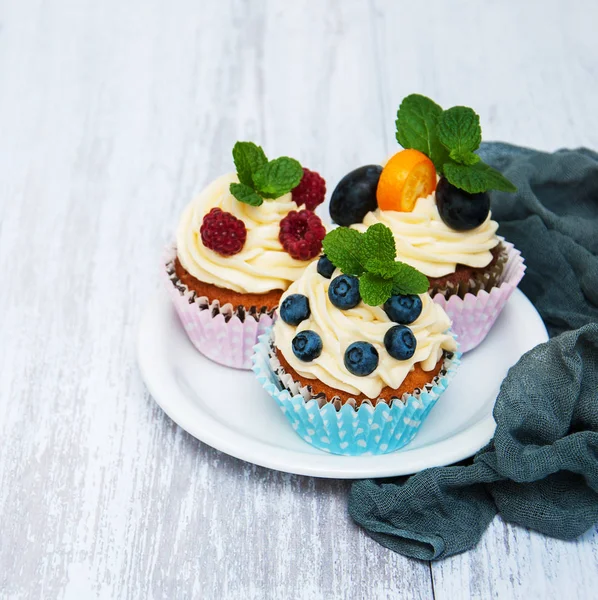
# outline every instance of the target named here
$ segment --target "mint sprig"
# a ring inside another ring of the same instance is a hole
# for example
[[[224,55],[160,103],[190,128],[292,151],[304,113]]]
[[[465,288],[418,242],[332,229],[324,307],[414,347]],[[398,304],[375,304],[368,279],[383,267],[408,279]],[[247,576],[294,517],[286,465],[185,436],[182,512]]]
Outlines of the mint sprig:
[[[481,129],[478,115],[469,107],[457,106],[445,110],[424,95],[412,94],[403,100],[397,113],[397,141],[405,148],[411,148],[421,151],[431,159],[439,173],[445,177],[453,185],[470,193],[484,192],[492,189],[508,192],[516,192],[516,187],[498,171],[483,162],[475,152],[481,143]]]
[[[380,222],[371,226],[363,233],[344,227],[340,227],[329,232],[323,240],[323,249],[330,261],[345,274],[358,277],[360,293],[364,303],[373,306],[381,306],[392,294],[423,294],[429,289],[429,282],[427,277],[413,267],[396,260],[396,247],[394,238],[390,229]]]
[[[481,141],[481,129],[479,117],[470,107],[456,106],[443,112],[439,118],[437,132],[439,140],[449,151],[449,158],[461,164],[475,164],[481,159],[473,152],[479,148]]]
[[[439,120],[443,112],[442,108],[427,97],[417,94],[413,94],[404,98],[397,113],[396,127],[397,129],[396,138],[400,145],[406,148],[413,148],[425,154],[431,159],[438,171],[448,158],[447,150],[440,141],[437,131]]]
[[[275,199],[289,192],[298,185],[303,176],[303,170],[299,162],[289,157],[281,157],[271,161],[268,160],[262,148],[251,142],[237,142],[233,149],[233,158],[238,178],[240,183],[231,183],[230,192],[238,201],[255,206],[259,206],[263,203],[263,199]]]

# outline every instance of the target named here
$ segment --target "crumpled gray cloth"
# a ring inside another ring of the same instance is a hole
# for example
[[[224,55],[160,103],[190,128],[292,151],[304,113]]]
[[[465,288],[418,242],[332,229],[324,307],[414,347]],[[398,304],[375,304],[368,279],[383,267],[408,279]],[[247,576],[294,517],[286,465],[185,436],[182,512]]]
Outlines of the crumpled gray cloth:
[[[519,188],[515,196],[497,192],[492,199],[493,217],[500,222],[499,232],[521,250],[528,268],[520,287],[538,309],[552,338],[524,355],[504,379],[493,411],[497,426],[493,440],[474,457],[472,464],[427,469],[408,478],[354,482],[349,497],[349,513],[374,539],[393,550],[417,559],[436,560],[473,548],[497,512],[503,519],[557,538],[574,539],[598,522],[598,155],[588,150],[563,150],[552,154],[496,143],[483,145],[480,152],[485,160],[505,173]]]

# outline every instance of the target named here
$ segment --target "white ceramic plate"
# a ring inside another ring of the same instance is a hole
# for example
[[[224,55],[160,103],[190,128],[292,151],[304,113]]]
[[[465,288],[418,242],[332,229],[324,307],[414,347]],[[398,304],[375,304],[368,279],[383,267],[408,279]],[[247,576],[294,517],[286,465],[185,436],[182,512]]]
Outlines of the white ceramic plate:
[[[152,395],[165,412],[181,427],[200,440],[225,453],[258,465],[291,473],[321,477],[352,479],[410,474],[429,467],[451,464],[472,455],[490,440],[495,427],[492,410],[502,379],[522,354],[549,338],[537,311],[520,291],[516,290],[486,340],[477,348],[463,357],[461,366],[450,386],[436,405],[411,444],[397,452],[379,456],[347,457],[329,454],[311,447],[296,435],[276,404],[259,385],[252,372],[235,370],[221,366],[202,356],[190,343],[166,295],[159,294],[149,303],[141,322],[138,341],[138,360],[143,377]]]

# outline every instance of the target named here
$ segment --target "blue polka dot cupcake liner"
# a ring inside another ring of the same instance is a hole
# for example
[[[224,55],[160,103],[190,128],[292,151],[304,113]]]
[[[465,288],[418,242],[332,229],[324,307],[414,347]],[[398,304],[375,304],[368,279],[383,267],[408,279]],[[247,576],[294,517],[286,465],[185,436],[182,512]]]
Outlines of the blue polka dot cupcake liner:
[[[277,403],[297,435],[310,445],[333,454],[352,456],[386,454],[400,449],[412,441],[431,410],[447,387],[460,364],[461,352],[446,355],[440,372],[431,383],[399,398],[394,398],[391,403],[378,402],[375,407],[365,401],[357,408],[350,402],[341,405],[339,398],[329,401],[323,397],[313,397],[309,387],[301,386],[282,367],[276,355],[271,330],[259,337],[258,343],[254,348],[252,369],[261,385]]]

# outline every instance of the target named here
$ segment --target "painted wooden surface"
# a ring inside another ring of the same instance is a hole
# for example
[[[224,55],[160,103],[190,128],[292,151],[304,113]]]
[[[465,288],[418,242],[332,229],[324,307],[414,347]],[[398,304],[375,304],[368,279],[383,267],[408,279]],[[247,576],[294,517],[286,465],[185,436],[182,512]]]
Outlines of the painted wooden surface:
[[[598,148],[597,8],[595,2],[388,1],[203,2],[187,0],[1,0],[0,17],[0,598],[152,598],[419,598],[423,599],[596,597],[598,586],[598,535],[595,530],[573,544],[550,540],[495,520],[475,551],[432,565],[408,560],[377,545],[352,524],[345,509],[348,483],[291,476],[262,469],[222,455],[185,434],[163,414],[146,391],[135,364],[135,335],[141,309],[158,285],[156,265],[163,243],[170,239],[183,205],[212,178],[230,169],[230,147],[239,137],[259,140],[272,155],[289,154],[323,173],[331,184],[351,168],[381,159],[395,149],[392,120],[401,97],[416,90],[430,95],[443,105],[469,104],[481,113],[485,137],[549,149],[583,145]]]

